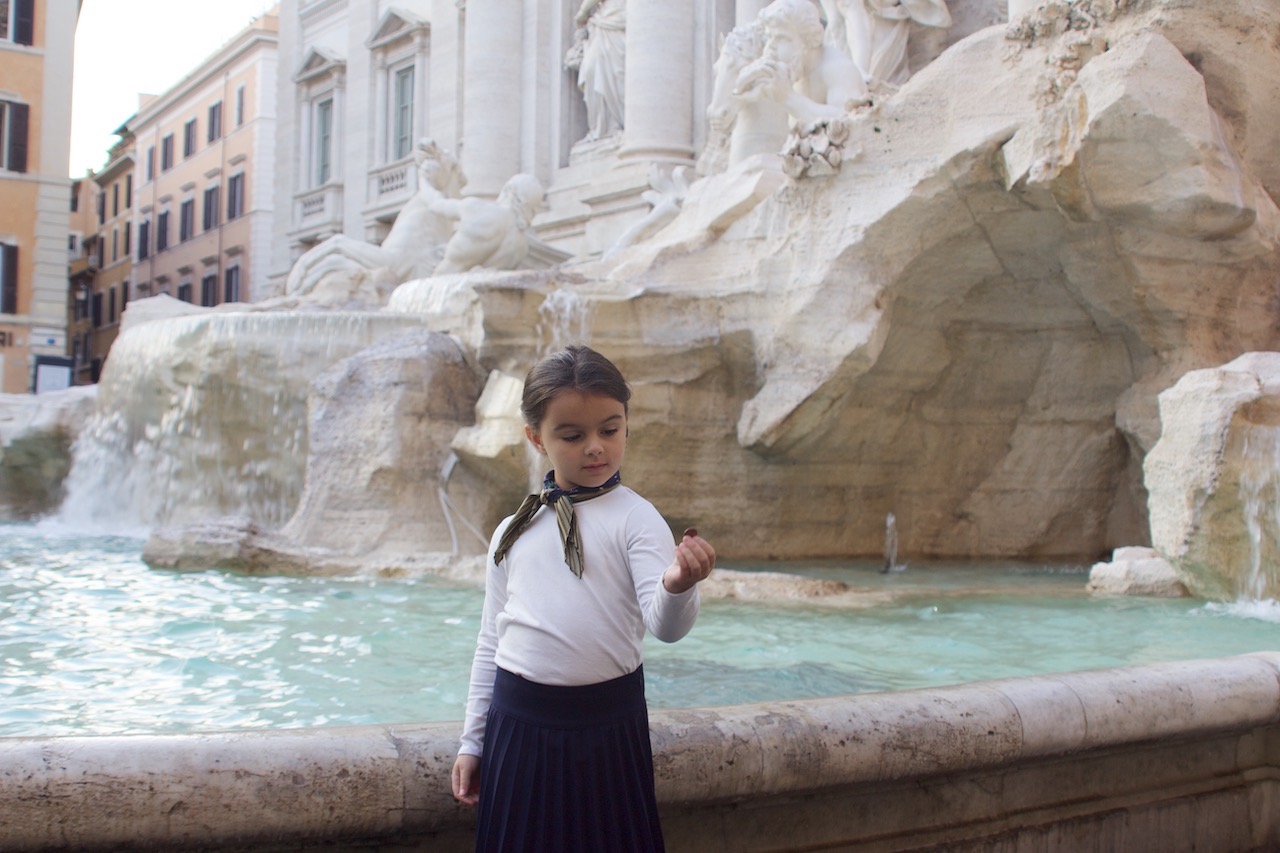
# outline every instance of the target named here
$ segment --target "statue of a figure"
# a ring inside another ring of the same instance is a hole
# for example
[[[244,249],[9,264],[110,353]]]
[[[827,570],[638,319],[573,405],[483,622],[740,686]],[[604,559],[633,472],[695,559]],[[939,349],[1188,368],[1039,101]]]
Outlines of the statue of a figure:
[[[435,211],[432,206],[438,199],[458,196],[465,181],[457,162],[430,140],[422,140],[414,150],[417,169],[417,190],[399,213],[386,238],[378,245],[342,234],[332,236],[306,252],[293,264],[287,279],[284,294],[290,300],[305,299],[327,303],[384,301],[393,287],[409,279],[428,276],[439,262],[453,229],[453,221]]]
[[[617,133],[624,128],[624,85],[626,0],[583,0],[575,20],[578,27],[574,44],[566,54],[565,67],[577,70],[578,84],[583,94],[587,110],[588,132],[586,140],[602,139]]]
[[[716,83],[708,113],[712,131],[709,147],[728,134],[728,165],[732,167],[759,153],[778,154],[786,141],[792,123],[804,127],[844,117],[855,108],[870,102],[860,73],[842,47],[828,38],[817,6],[810,0],[774,0],[760,14],[753,24],[735,29],[725,40],[715,67]],[[703,169],[718,169],[717,155],[708,157]]]
[[[532,218],[544,202],[544,188],[534,176],[521,173],[508,180],[495,201],[475,197],[459,199],[440,197],[432,203],[432,213],[457,221],[457,228],[445,247],[444,257],[434,270],[435,274],[457,273],[480,267],[502,270],[516,269],[529,254],[529,231]]]
[[[951,26],[952,20],[945,0],[821,0],[831,26],[835,29],[843,28],[850,56],[859,69],[867,86],[873,91],[894,92],[910,77],[907,53],[909,35],[912,22],[925,26],[947,28]]]

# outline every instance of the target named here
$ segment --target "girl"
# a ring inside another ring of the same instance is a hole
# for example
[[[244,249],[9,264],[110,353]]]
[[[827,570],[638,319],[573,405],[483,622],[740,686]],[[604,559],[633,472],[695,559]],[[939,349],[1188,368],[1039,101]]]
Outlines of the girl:
[[[527,440],[552,463],[540,494],[528,497],[514,516],[500,524],[491,543],[482,620],[473,665],[464,731],[451,779],[455,798],[478,807],[476,851],[663,851],[657,811],[642,668],[642,639],[646,628],[661,641],[675,642],[692,628],[700,605],[696,584],[711,574],[715,550],[691,528],[673,549],[669,527],[650,503],[619,482],[627,435],[628,386],[611,361],[588,348],[575,345],[536,364],[526,378],[522,404]]]

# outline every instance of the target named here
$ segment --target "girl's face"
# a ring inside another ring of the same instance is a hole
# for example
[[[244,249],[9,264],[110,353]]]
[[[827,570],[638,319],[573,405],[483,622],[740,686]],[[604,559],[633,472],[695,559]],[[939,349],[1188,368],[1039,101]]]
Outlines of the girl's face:
[[[566,490],[581,486],[596,487],[603,485],[622,465],[625,452],[627,431],[626,412],[623,403],[607,396],[566,389],[552,398],[540,423],[536,428],[526,425],[526,436],[537,450],[548,457],[554,470],[557,487]]]

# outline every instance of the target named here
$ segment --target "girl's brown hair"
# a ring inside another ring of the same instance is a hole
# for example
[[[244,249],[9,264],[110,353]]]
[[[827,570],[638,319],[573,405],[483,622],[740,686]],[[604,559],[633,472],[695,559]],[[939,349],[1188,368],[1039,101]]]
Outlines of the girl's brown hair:
[[[622,374],[609,359],[586,346],[575,345],[548,356],[535,364],[526,377],[523,394],[521,410],[526,423],[535,429],[539,427],[551,400],[562,391],[572,390],[587,394],[598,394],[621,402],[626,413],[631,392]]]

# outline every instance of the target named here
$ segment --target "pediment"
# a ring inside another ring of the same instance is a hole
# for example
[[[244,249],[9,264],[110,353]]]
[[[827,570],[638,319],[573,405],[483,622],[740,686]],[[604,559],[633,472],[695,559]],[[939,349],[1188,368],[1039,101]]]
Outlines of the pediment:
[[[319,47],[312,47],[308,52],[304,61],[294,78],[295,82],[302,82],[328,75],[345,70],[346,60],[337,54],[325,48]]]
[[[413,13],[391,6],[383,15],[366,44],[369,49],[378,49],[421,33],[429,33],[431,24]]]

